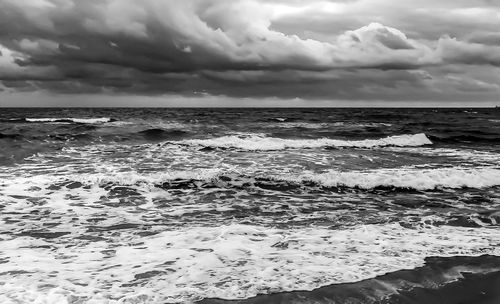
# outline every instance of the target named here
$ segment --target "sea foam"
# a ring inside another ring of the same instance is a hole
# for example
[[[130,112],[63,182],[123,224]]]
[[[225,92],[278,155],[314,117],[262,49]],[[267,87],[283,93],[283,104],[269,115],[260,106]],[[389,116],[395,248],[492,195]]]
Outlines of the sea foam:
[[[310,290],[326,285],[359,281],[401,269],[409,269],[423,265],[425,256],[442,256],[500,254],[499,248],[489,246],[500,241],[497,231],[484,228],[472,229],[461,227],[432,227],[409,229],[396,223],[383,225],[367,225],[339,230],[316,227],[309,227],[298,229],[283,229],[235,224],[216,227],[188,227],[165,231],[146,237],[133,234],[133,230],[112,231],[114,242],[108,242],[97,233],[75,229],[71,234],[56,241],[25,237],[0,240],[2,251],[0,257],[9,257],[2,265],[3,271],[11,274],[5,284],[0,287],[0,302],[5,303],[166,303],[182,303],[191,302],[204,298],[243,299],[257,295],[283,291]],[[90,242],[78,238],[83,233],[89,237]]]
[[[380,139],[369,139],[353,141],[334,139],[323,138],[319,139],[287,139],[250,135],[245,137],[241,136],[227,136],[209,139],[202,139],[186,140],[178,142],[170,142],[174,143],[192,146],[197,146],[215,148],[229,148],[254,151],[279,150],[289,149],[310,148],[336,147],[341,148],[367,148],[393,146],[400,147],[412,147],[428,145],[432,144],[425,134],[421,134],[393,136]]]

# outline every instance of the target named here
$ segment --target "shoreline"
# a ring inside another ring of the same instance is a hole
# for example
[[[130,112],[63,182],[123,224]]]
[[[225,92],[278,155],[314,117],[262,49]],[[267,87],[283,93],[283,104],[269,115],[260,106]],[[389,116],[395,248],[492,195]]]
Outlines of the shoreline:
[[[390,273],[370,279],[352,283],[335,284],[323,287],[310,291],[296,291],[262,295],[247,299],[239,300],[205,299],[196,303],[201,304],[306,304],[334,303],[339,304],[345,303],[354,304],[416,304],[420,303],[431,304],[491,304],[500,303],[500,256],[485,255],[477,257],[464,257],[460,256],[447,258],[439,257],[425,258],[425,265],[411,270],[402,270]]]

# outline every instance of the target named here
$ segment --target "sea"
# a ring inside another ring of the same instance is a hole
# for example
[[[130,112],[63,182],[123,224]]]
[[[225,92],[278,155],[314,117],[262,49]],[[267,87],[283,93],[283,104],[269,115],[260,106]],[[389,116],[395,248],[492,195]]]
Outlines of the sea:
[[[386,109],[156,108],[0,108],[0,304],[91,303],[228,303],[399,303],[500,304],[500,109]]]

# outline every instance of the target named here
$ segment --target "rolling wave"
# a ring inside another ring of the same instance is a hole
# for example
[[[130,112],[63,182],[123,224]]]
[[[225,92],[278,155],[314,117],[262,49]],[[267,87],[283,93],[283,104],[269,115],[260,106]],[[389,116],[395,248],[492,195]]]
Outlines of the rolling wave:
[[[26,118],[25,120],[28,122],[36,122],[40,123],[55,122],[64,122],[75,123],[88,124],[92,124],[105,123],[115,121],[111,118],[104,117],[106,118]]]
[[[216,149],[235,149],[253,151],[263,151],[307,148],[368,148],[394,146],[401,147],[413,147],[433,144],[424,133],[418,134],[393,136],[380,139],[369,139],[352,141],[344,140],[323,138],[319,139],[285,139],[252,135],[244,137],[240,136],[227,136],[209,139],[200,139],[186,140],[175,142],[168,142],[171,144],[177,144]]]
[[[189,133],[185,131],[181,130],[174,129],[172,130],[167,130],[159,128],[155,128],[153,129],[149,129],[141,131],[138,133],[141,135],[146,139],[151,140],[161,140],[170,139],[181,138],[188,135]]]
[[[68,123],[89,124],[99,124],[103,123],[112,122],[116,119],[106,117],[100,118],[65,118],[63,117],[59,118],[20,118],[10,119],[3,122],[10,122],[14,123],[18,122],[39,123]]]
[[[473,135],[467,134],[457,134],[455,135],[431,135],[427,136],[434,142],[441,143],[482,143],[495,144],[500,143],[500,136],[497,134],[477,134]]]
[[[152,174],[140,174],[132,172],[127,172],[110,175],[102,174],[83,174],[54,179],[49,176],[42,176],[14,181],[18,184],[39,184],[43,187],[50,185],[51,190],[57,190],[63,188],[97,187],[130,186],[139,188],[147,191],[152,188],[173,189],[234,188],[255,188],[278,191],[317,189],[339,191],[348,190],[371,191],[375,190],[398,191],[424,191],[446,189],[475,188],[477,189],[500,186],[500,169],[488,167],[472,169],[455,167],[455,168],[421,169],[383,169],[367,171],[357,171],[343,172],[331,170],[323,173],[286,174],[274,175],[261,175],[257,173],[232,172],[214,169],[177,171]]]
[[[0,133],[0,139],[17,139],[21,137],[21,135],[17,134],[6,134]]]

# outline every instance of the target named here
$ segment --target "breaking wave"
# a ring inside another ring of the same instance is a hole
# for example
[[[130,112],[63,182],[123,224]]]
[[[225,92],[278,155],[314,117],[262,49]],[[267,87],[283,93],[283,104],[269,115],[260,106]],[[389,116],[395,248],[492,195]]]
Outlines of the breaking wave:
[[[301,189],[348,190],[370,191],[375,190],[400,191],[414,190],[423,191],[444,189],[477,188],[477,189],[500,186],[500,169],[487,167],[483,168],[470,169],[458,168],[419,169],[383,169],[367,171],[357,171],[343,172],[331,170],[323,173],[314,173],[267,175],[260,175],[259,173],[230,171],[211,169],[188,171],[179,171],[151,174],[143,174],[128,172],[110,175],[102,174],[84,174],[66,177],[55,180],[45,176],[26,179],[25,183],[42,185],[49,181],[52,189],[89,187],[126,186],[131,186],[143,188],[184,189],[209,188],[257,188],[269,190],[282,191]]]
[[[252,135],[248,136],[227,136],[209,139],[201,139],[185,140],[177,142],[169,142],[169,143],[217,149],[236,149],[254,151],[262,151],[307,148],[350,148],[367,148],[392,146],[403,147],[413,147],[433,144],[424,133],[418,134],[393,136],[380,139],[369,139],[352,141],[344,140],[323,138],[319,139],[285,139]]]
[[[199,187],[230,186],[244,187],[251,186],[273,190],[283,190],[308,187],[320,187],[337,189],[348,188],[364,190],[379,189],[397,189],[432,190],[440,188],[486,188],[500,185],[500,170],[489,168],[477,169],[445,168],[447,169],[408,170],[402,169],[364,171],[342,172],[332,170],[325,173],[309,173],[297,175],[248,176],[235,174],[227,174],[213,170],[203,171],[195,173],[187,172],[179,172],[151,178],[136,176],[130,179],[134,184],[144,182],[162,186],[167,188],[194,185]],[[105,177],[101,182],[106,181]],[[122,177],[121,182],[125,181]]]

